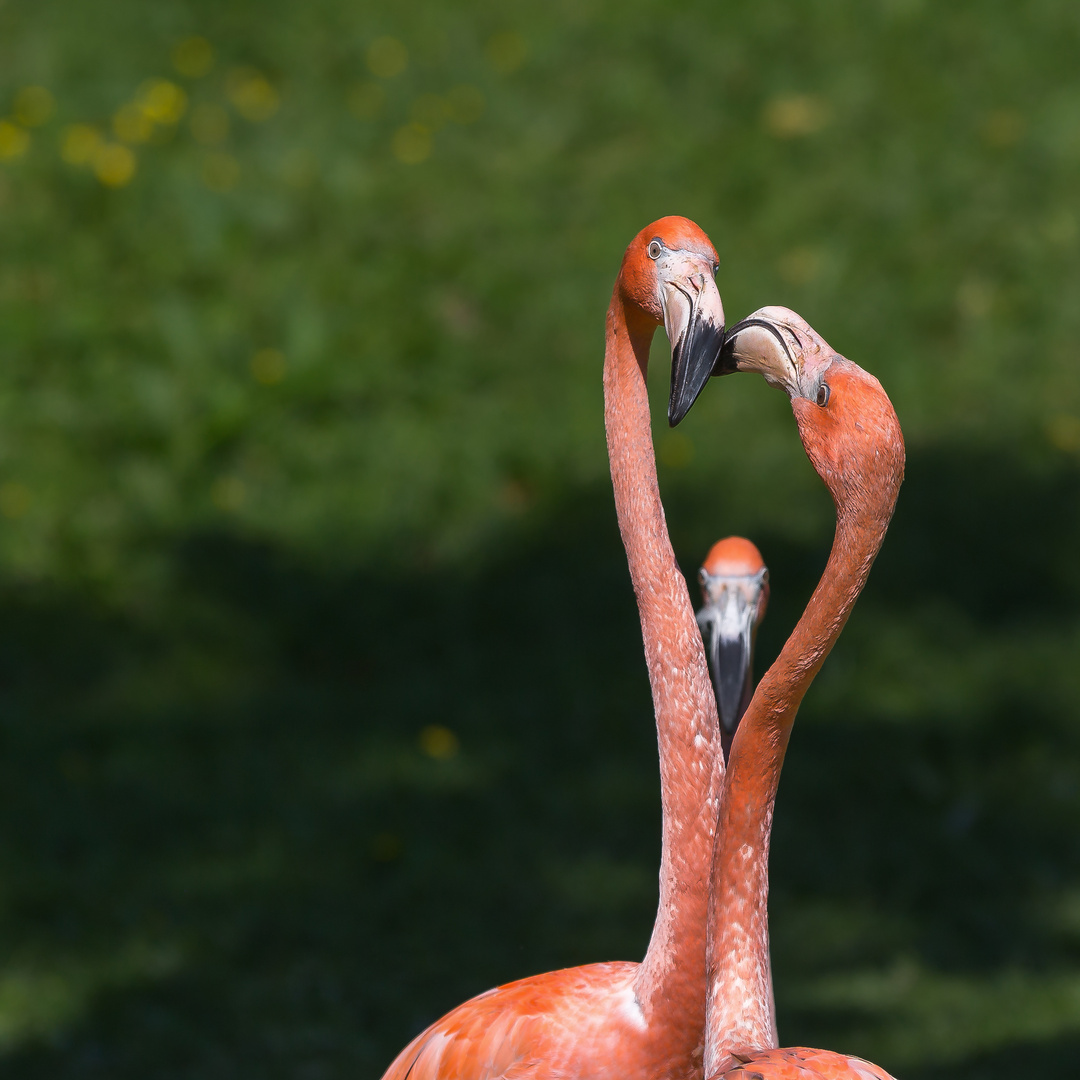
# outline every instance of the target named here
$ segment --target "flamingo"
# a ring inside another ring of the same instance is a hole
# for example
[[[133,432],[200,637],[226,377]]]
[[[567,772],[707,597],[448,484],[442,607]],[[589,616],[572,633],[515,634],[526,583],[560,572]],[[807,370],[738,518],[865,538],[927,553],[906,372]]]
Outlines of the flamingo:
[[[753,688],[752,667],[757,628],[766,611],[769,595],[769,574],[759,550],[750,540],[732,535],[717,542],[710,550],[699,572],[704,605],[697,615],[698,624],[707,640],[708,657],[719,714],[722,748],[726,759],[737,726],[751,699]]]
[[[605,426],[617,514],[637,601],[657,724],[662,796],[662,843],[659,910],[643,962],[599,963],[552,972],[497,987],[460,1005],[415,1038],[392,1063],[383,1080],[535,1080],[580,1078],[622,1080],[701,1077],[705,1007],[705,945],[710,854],[723,766],[714,696],[688,590],[672,551],[658,488],[646,383],[650,344],[657,326],[663,322],[673,350],[668,418],[673,427],[684,417],[711,374],[724,338],[723,306],[714,280],[718,254],[703,231],[685,218],[666,217],[643,229],[627,248],[608,311],[604,371]]]
[[[902,433],[892,405],[877,379],[837,353],[797,314],[785,308],[769,306],[731,329],[717,371],[754,370],[788,393],[806,454],[832,494],[837,513],[834,540],[824,574],[780,655],[761,680],[734,737],[724,777],[714,843],[707,954],[708,988],[704,1076],[715,1080],[892,1080],[880,1067],[844,1054],[802,1048],[778,1049],[770,973],[767,913],[769,839],[779,775],[798,706],[843,628],[885,537],[903,476],[905,457]]]

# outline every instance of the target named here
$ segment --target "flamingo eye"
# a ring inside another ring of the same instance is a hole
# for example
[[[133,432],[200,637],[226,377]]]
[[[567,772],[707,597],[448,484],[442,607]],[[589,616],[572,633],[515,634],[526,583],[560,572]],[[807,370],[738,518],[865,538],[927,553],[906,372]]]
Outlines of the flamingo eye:
[[[654,239],[650,243],[647,250],[647,253],[650,259],[655,260],[659,258],[663,251],[663,245],[658,239]]]
[[[830,388],[828,384],[823,382],[818,389],[816,397],[816,404],[821,407],[826,407],[830,398]]]

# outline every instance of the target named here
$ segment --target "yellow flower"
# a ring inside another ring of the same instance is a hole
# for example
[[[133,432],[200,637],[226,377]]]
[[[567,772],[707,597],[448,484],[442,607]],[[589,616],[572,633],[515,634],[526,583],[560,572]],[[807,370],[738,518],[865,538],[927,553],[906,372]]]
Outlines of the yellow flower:
[[[257,351],[251,359],[251,371],[254,378],[258,383],[267,386],[274,385],[282,381],[285,375],[286,368],[284,356],[279,349],[265,348]]]
[[[452,89],[447,96],[447,101],[449,118],[459,124],[470,124],[478,120],[483,113],[485,106],[485,99],[480,90],[474,86],[468,85],[461,85]]]
[[[295,146],[283,156],[280,162],[280,174],[285,183],[294,189],[302,189],[311,185],[317,177],[319,169],[318,162],[312,153],[304,147]]]
[[[766,106],[763,113],[763,120],[766,127],[771,134],[779,138],[789,138],[806,136],[815,134],[827,125],[830,117],[828,104],[821,98],[807,93],[774,98]]]
[[[676,431],[664,432],[659,441],[658,450],[658,456],[662,464],[670,468],[681,469],[689,465],[694,458],[694,445],[686,434]]]
[[[0,486],[0,513],[10,519],[17,519],[25,515],[30,506],[31,496],[29,490],[22,484],[14,481],[10,481]]]
[[[818,277],[823,263],[821,252],[813,248],[803,246],[791,249],[779,258],[777,265],[777,269],[782,279],[789,284],[797,286],[807,285]]]
[[[367,49],[367,61],[369,69],[375,76],[386,79],[394,77],[404,71],[408,62],[408,53],[406,47],[397,39],[385,36],[376,39]]]
[[[190,78],[198,78],[208,73],[214,64],[214,49],[204,37],[192,36],[180,41],[175,47],[172,54],[173,65],[180,74]]]
[[[201,103],[193,109],[190,121],[193,137],[199,142],[205,145],[219,145],[228,138],[230,123],[228,114],[220,105],[209,103]]]
[[[1063,452],[1080,452],[1080,418],[1066,413],[1061,413],[1050,418],[1047,423],[1046,430],[1047,436],[1052,445]]]
[[[135,155],[128,147],[115,143],[103,143],[94,155],[93,164],[95,174],[102,183],[111,187],[122,187],[129,183],[135,173],[136,165]]]
[[[15,97],[14,113],[15,119],[22,125],[26,127],[38,126],[46,122],[51,116],[54,110],[55,102],[53,96],[49,90],[40,86],[33,85],[22,88]]]
[[[136,105],[128,103],[121,107],[114,115],[112,124],[115,135],[124,142],[136,144],[147,142],[153,133],[154,127],[153,121]]]
[[[231,102],[242,117],[253,122],[265,121],[277,111],[280,102],[278,92],[263,75],[251,68],[238,68],[230,72],[226,84],[226,89]]]
[[[497,34],[490,38],[485,49],[490,63],[499,74],[509,74],[518,69],[524,61],[527,54],[527,46],[523,37],[518,33],[511,31]]]
[[[412,118],[418,124],[434,131],[443,125],[449,116],[450,110],[446,101],[437,95],[431,94],[422,94],[414,102],[411,109]]]
[[[219,509],[228,512],[240,510],[246,500],[247,492],[243,481],[236,477],[230,476],[223,476],[214,483],[211,489],[211,499]]]
[[[140,86],[136,98],[139,107],[147,118],[158,124],[176,124],[182,116],[186,108],[187,96],[184,90],[173,82],[163,79],[147,80]]]
[[[65,162],[75,165],[83,165],[92,163],[96,154],[102,143],[102,138],[97,129],[90,125],[80,123],[68,126],[63,133],[61,143],[61,156]]]
[[[1023,114],[1014,109],[999,109],[990,113],[985,117],[982,127],[982,136],[985,143],[993,148],[1004,149],[1014,145],[1024,134],[1026,123]]]
[[[459,739],[453,731],[442,725],[430,725],[423,728],[420,733],[419,740],[421,749],[424,754],[437,760],[445,760],[453,757],[459,752],[460,746]]]
[[[26,131],[5,119],[0,121],[0,160],[15,159],[25,153],[29,145],[29,136]]]
[[[208,154],[204,159],[201,171],[202,180],[207,187],[216,192],[222,193],[232,190],[239,181],[241,169],[238,160],[229,154],[219,152]]]
[[[364,82],[356,85],[350,92],[347,101],[350,111],[360,119],[366,120],[373,119],[378,116],[385,102],[385,92],[379,84],[371,82]]]
[[[414,122],[399,128],[392,139],[392,151],[399,161],[408,164],[417,164],[429,157],[432,149],[432,141],[429,129],[422,125]]]

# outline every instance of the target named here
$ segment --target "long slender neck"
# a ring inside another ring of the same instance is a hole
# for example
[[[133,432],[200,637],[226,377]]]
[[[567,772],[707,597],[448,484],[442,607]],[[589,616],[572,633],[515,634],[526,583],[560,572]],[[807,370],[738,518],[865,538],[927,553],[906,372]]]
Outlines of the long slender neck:
[[[709,869],[717,795],[724,775],[715,702],[703,648],[689,594],[672,549],[658,487],[646,382],[648,353],[655,326],[633,308],[628,312],[616,286],[608,318],[604,381],[607,442],[619,524],[637,600],[657,724],[662,796],[662,847],[659,909],[647,953],[635,979],[635,996],[650,1030],[661,1036],[669,1030],[700,1054],[705,1008],[705,947]]]
[[[708,956],[708,1001],[704,1076],[712,1077],[727,1068],[732,1052],[777,1046],[771,978],[767,913],[769,847],[773,812],[780,773],[793,722],[802,699],[840,633],[863,586],[884,537],[891,510],[850,512],[839,503],[836,532],[826,569],[803,614],[775,663],[761,680],[737,732],[728,761],[714,843],[713,878],[710,898]]]

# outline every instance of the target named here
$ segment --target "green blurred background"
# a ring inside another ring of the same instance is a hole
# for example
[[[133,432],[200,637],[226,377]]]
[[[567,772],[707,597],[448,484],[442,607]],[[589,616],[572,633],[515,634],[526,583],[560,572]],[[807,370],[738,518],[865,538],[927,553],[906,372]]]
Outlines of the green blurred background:
[[[680,212],[700,222],[722,253],[719,281],[730,321],[765,303],[788,303],[885,383],[908,436],[909,471],[891,534],[849,627],[802,709],[780,792],[773,857],[774,958],[782,1040],[861,1052],[907,1079],[996,1077],[1021,1067],[1070,1078],[1080,1062],[1080,356],[1080,8],[1067,0],[679,3],[554,0],[549,4],[3,0],[0,11],[0,1060],[5,1077],[375,1077],[418,1028],[490,984],[568,964],[642,956],[654,913],[659,819],[655,740],[640,638],[607,477],[600,384],[604,312],[625,243],[653,217]],[[677,554],[689,575],[717,536],[739,531],[756,539],[772,569],[773,601],[758,658],[772,659],[813,587],[831,540],[832,504],[802,453],[785,399],[754,378],[715,381],[675,434],[662,421],[667,375],[661,334],[653,383],[661,480]]]

